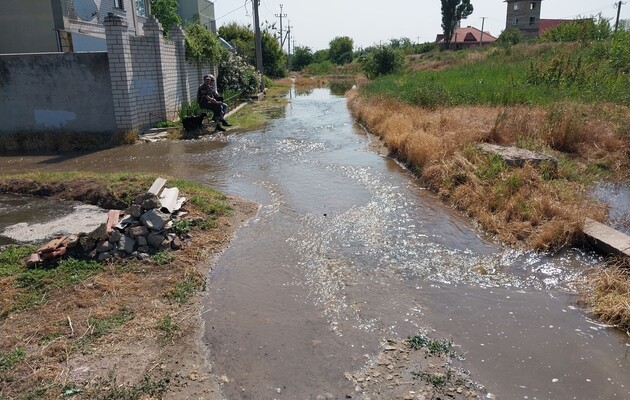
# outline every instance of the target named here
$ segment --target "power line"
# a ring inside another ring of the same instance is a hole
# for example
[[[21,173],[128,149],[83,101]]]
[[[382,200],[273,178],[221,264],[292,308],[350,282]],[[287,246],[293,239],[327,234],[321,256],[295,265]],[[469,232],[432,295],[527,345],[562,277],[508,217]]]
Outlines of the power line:
[[[253,1],[251,0],[245,0],[245,3],[241,6],[237,8],[232,10],[225,14],[220,17],[219,17],[214,20],[218,20],[223,18],[245,7],[250,3]]]
[[[282,14],[283,6],[283,4],[280,4],[280,14],[275,14],[275,16],[280,18],[280,29],[279,34],[281,49],[282,49],[284,45],[283,28],[282,22],[283,18],[283,17],[287,17],[287,14]]]

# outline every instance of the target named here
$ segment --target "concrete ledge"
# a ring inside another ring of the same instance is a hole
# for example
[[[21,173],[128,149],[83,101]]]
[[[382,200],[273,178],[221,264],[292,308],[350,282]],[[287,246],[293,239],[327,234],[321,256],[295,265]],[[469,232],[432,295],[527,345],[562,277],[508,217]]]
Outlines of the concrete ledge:
[[[557,167],[557,159],[551,156],[515,147],[510,147],[502,146],[486,143],[482,143],[477,146],[483,151],[498,155],[510,166],[522,167],[527,162],[537,165],[543,162],[549,162],[555,170]]]
[[[598,222],[590,218],[586,218],[584,225],[583,231],[586,236],[588,242],[596,249],[601,252],[608,254],[621,255],[630,256],[630,236],[616,230],[608,226]]]

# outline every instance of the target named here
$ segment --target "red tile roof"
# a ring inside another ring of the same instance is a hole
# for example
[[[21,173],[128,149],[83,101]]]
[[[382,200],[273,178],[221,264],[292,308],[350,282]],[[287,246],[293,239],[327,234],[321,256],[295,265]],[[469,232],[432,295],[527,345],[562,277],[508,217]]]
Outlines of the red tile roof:
[[[479,43],[481,39],[483,40],[483,43],[490,43],[495,42],[497,38],[492,35],[487,31],[483,31],[483,38],[481,37],[481,31],[474,27],[469,26],[465,28],[456,28],[453,35],[451,42],[453,44],[460,44]],[[444,43],[443,35],[438,35],[437,43]]]

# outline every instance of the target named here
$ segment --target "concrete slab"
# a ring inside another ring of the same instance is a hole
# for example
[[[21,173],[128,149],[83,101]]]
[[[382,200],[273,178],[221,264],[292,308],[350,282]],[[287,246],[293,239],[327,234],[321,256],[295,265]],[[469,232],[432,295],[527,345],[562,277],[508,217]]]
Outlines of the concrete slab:
[[[589,243],[597,250],[606,254],[621,255],[630,256],[630,236],[616,230],[606,225],[589,218],[586,218],[584,225],[583,231],[586,236]]]
[[[499,155],[505,161],[507,165],[512,166],[520,167],[529,162],[530,163],[536,165],[544,162],[548,162],[552,164],[555,170],[557,167],[557,158],[544,154],[535,152],[525,149],[514,147],[501,146],[487,143],[481,143],[478,147],[485,152]]]

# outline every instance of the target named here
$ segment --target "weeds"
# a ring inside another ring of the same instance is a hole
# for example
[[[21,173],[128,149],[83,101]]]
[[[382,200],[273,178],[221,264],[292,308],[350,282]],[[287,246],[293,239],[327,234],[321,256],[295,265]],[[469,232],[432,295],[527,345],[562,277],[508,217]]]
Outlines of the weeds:
[[[92,317],[88,318],[88,323],[91,327],[91,338],[97,338],[109,334],[127,322],[133,319],[135,316],[133,311],[123,307],[116,313],[104,318],[94,318]]]
[[[449,369],[447,369],[446,373],[429,373],[424,371],[414,372],[411,373],[414,379],[420,379],[430,384],[439,391],[445,389],[446,385],[451,382],[452,376],[452,371]]]
[[[176,322],[172,318],[170,315],[166,315],[166,316],[157,322],[157,327],[162,333],[164,341],[171,341],[175,335],[176,332],[180,329]]]
[[[23,259],[36,250],[36,246],[16,246],[10,245],[0,252],[0,277],[12,275],[20,271],[23,267]]]
[[[206,284],[205,279],[200,276],[189,275],[180,281],[167,293],[166,297],[174,301],[179,304],[184,304],[188,302],[191,297],[195,295],[199,291],[204,291]]]
[[[141,382],[135,385],[126,385],[118,383],[114,374],[111,371],[107,379],[101,378],[96,381],[93,387],[86,387],[84,390],[84,397],[95,400],[117,400],[121,399],[130,400],[137,400],[147,398],[161,398],[168,388],[171,380],[167,377],[157,379],[148,375],[143,378]]]
[[[188,233],[192,228],[192,223],[188,220],[177,220],[173,222],[173,228],[174,232],[178,235],[182,235]]]
[[[455,354],[452,350],[452,342],[445,339],[432,339],[424,335],[409,336],[407,340],[411,347],[415,350],[419,349],[424,348],[431,354],[436,355],[441,355],[454,356]]]
[[[169,264],[174,261],[176,257],[172,252],[166,251],[160,251],[152,256],[151,259],[155,264],[160,265],[164,265]]]
[[[13,368],[18,362],[24,359],[26,354],[23,348],[17,346],[15,349],[7,353],[0,353],[0,370],[9,370]]]

